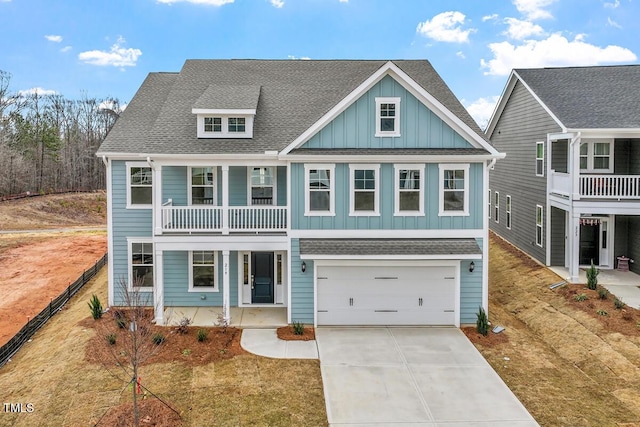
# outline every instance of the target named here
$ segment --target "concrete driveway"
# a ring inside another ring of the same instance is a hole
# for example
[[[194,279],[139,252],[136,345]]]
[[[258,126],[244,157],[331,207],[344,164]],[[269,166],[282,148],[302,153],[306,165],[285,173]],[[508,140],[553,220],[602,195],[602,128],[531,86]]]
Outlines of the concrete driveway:
[[[534,419],[460,330],[456,328],[406,328],[365,327],[361,328],[317,328],[316,333],[329,424],[333,426],[395,425],[410,426],[506,426],[521,427],[538,426]]]

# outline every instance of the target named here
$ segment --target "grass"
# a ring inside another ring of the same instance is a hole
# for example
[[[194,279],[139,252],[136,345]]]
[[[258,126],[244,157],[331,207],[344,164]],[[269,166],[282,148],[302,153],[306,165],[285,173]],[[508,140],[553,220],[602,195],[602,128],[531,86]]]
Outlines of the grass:
[[[327,421],[319,362],[312,360],[282,360],[243,355],[229,360],[192,367],[180,362],[150,364],[143,367],[140,375],[145,386],[171,404],[182,414],[183,426],[269,425],[276,426],[327,426]],[[59,315],[55,316],[14,357],[12,361],[0,369],[0,388],[3,402],[34,403],[34,413],[23,414],[0,413],[0,426],[41,426],[46,425],[65,426],[94,425],[109,408],[130,401],[130,393],[125,389],[126,380],[122,372],[115,369],[108,372],[101,366],[86,362],[84,356],[86,344],[95,332],[77,324],[89,315],[86,303],[94,292],[101,300],[106,301],[106,267],[86,286]]]

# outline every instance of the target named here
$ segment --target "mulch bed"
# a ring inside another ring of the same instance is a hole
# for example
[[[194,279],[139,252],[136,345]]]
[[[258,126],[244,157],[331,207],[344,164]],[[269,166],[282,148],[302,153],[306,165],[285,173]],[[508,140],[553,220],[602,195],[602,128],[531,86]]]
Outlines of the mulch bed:
[[[491,347],[505,343],[509,342],[508,336],[505,331],[496,334],[489,330],[489,333],[485,336],[477,332],[476,327],[470,326],[466,327],[461,328],[462,331],[472,343],[477,344],[488,347]]]
[[[315,331],[313,327],[304,326],[304,330],[302,335],[298,335],[294,333],[293,327],[289,325],[277,329],[277,335],[279,339],[284,340],[291,341],[295,341],[299,340],[304,341],[315,340]]]
[[[138,400],[139,419],[141,426],[157,427],[178,427],[182,426],[182,421],[179,415],[160,401],[154,398],[144,399]],[[128,402],[112,407],[96,426],[121,427],[128,427],[132,425],[134,420],[132,402]]]

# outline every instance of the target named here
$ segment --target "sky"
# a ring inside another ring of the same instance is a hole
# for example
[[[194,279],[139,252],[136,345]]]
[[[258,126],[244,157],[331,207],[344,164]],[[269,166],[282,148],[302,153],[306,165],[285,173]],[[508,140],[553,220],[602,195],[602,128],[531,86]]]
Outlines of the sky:
[[[487,122],[513,68],[638,64],[640,52],[639,24],[640,0],[0,0],[0,69],[11,74],[9,90],[16,93],[60,94],[68,99],[116,97],[124,106],[130,101],[149,72],[178,72],[186,59],[229,59],[233,58],[306,60],[311,59],[428,59],[451,89],[482,127]]]

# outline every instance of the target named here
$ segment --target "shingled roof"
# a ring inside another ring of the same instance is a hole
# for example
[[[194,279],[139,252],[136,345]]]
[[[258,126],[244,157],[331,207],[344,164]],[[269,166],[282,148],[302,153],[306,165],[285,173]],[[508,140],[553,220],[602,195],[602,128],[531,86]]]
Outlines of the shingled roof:
[[[187,60],[179,73],[150,73],[99,149],[98,154],[122,153],[173,154],[257,154],[272,150],[281,151],[387,62],[382,60]],[[205,99],[214,96],[222,96],[226,100],[223,107],[214,106],[209,108],[229,108],[247,104],[257,98],[257,113],[255,117],[253,139],[197,139],[196,118],[191,108],[203,108]],[[481,130],[427,60],[402,60],[393,62],[468,126],[483,138]],[[232,101],[226,88],[241,88],[242,100]]]
[[[475,239],[300,239],[300,255],[331,256],[342,256],[395,255],[478,255],[482,253]]]
[[[640,128],[640,65],[626,65],[622,66],[606,66],[524,69],[513,70],[558,119],[567,129],[611,129]]]

